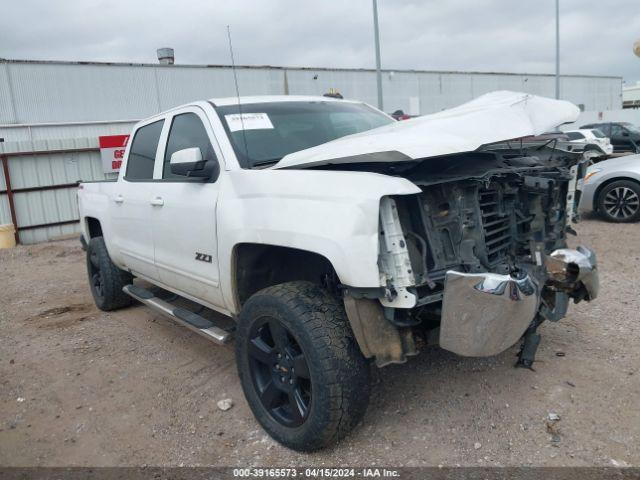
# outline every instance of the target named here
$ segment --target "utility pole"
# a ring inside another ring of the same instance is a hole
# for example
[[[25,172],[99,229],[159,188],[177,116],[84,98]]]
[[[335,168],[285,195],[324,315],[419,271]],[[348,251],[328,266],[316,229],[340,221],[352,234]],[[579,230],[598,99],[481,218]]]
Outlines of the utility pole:
[[[373,0],[374,34],[375,43],[376,65],[377,90],[378,104],[378,108],[383,111],[383,100],[382,85],[381,66],[380,49],[379,32],[378,19],[377,0]]]
[[[555,70],[555,95],[556,99],[560,99],[560,57],[559,59],[560,51],[560,45],[559,8],[559,0],[555,0],[556,14],[556,56],[555,63],[556,61]]]

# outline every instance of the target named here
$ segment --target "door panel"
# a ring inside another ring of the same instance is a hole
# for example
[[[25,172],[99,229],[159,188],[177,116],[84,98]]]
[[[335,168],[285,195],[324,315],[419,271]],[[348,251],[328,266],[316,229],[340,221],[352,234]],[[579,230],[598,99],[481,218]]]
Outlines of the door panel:
[[[112,222],[114,234],[114,243],[127,267],[134,272],[152,279],[158,279],[158,273],[154,260],[154,243],[151,219],[152,209],[151,201],[156,185],[152,180],[164,121],[160,120],[139,127],[134,134],[126,161],[124,177],[116,182],[110,209],[112,213]]]
[[[630,139],[628,135],[628,131],[619,125],[613,124],[611,126],[611,142],[614,147],[614,151],[619,152],[632,151],[632,145]],[[628,136],[623,136],[625,132]]]
[[[157,270],[154,263],[154,246],[152,228],[150,220],[152,211],[149,200],[152,194],[151,183],[139,183],[119,182],[113,199],[112,216],[112,222],[116,245],[126,266],[134,272],[141,274],[152,279],[158,279]]]
[[[187,148],[200,148],[203,159],[217,161],[214,138],[203,111],[196,107],[188,107],[173,116],[162,154],[162,165],[156,165],[156,172],[163,178],[158,184],[162,205],[154,206],[152,214],[155,245],[155,261],[160,279],[163,284],[219,307],[225,307],[220,288],[217,249],[216,210],[219,188],[218,183],[208,182],[194,182],[192,178],[172,174],[170,170],[170,157],[174,152]]]
[[[153,221],[153,232],[155,240],[155,260],[162,283],[200,299],[218,306],[223,306],[219,282],[219,272],[217,255],[216,208],[218,185],[214,183],[200,183],[162,182],[162,195],[163,205],[155,207],[152,215]]]

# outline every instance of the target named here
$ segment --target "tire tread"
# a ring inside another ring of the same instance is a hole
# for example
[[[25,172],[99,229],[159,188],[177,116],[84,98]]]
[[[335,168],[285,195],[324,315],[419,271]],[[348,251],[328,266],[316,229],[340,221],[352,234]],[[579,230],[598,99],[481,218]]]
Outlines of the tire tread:
[[[329,393],[329,409],[327,421],[313,425],[303,441],[295,444],[284,441],[285,445],[297,450],[308,451],[318,449],[342,439],[362,420],[367,408],[369,393],[369,366],[358,348],[341,302],[313,283],[300,281],[281,284],[265,288],[252,296],[247,302],[245,309],[251,310],[252,306],[264,301],[281,302],[293,313],[300,323],[299,327],[305,330],[314,346],[317,364],[316,368],[322,369],[325,380],[324,385]],[[240,325],[240,331],[249,325]]]
[[[97,307],[104,311],[111,311],[129,306],[134,301],[131,297],[122,291],[123,286],[133,283],[133,275],[118,268],[111,260],[106,247],[103,237],[99,236],[90,239],[87,249],[87,262],[90,262],[90,255],[92,251],[96,252],[100,266],[100,272],[102,276],[104,295],[104,301],[100,304],[94,295]]]

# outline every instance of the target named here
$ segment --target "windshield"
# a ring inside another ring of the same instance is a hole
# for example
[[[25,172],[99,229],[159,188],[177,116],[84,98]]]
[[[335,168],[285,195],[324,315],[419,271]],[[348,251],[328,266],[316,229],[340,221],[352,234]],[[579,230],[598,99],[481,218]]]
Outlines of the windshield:
[[[376,128],[394,122],[394,120],[364,104],[333,101],[283,102],[247,104],[240,105],[241,115],[238,105],[217,106],[216,109],[230,138],[233,147],[242,167],[247,168],[261,167],[274,164],[288,154],[319,145],[338,138]]]
[[[640,128],[630,123],[626,122],[620,124],[622,125],[628,130],[635,133],[640,133]]]
[[[597,129],[592,129],[594,130],[591,130],[594,136],[598,138],[605,138],[605,136],[601,131]]]

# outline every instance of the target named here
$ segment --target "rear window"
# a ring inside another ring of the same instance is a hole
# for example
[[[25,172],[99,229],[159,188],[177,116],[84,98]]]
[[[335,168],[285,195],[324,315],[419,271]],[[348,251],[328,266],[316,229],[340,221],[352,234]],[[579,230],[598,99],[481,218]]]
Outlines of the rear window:
[[[133,139],[128,158],[125,179],[130,180],[149,180],[153,178],[153,173],[156,154],[164,120],[161,120],[141,127],[137,130]]]

